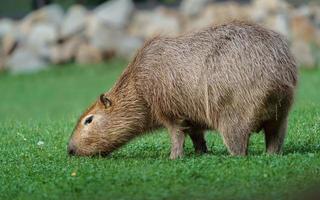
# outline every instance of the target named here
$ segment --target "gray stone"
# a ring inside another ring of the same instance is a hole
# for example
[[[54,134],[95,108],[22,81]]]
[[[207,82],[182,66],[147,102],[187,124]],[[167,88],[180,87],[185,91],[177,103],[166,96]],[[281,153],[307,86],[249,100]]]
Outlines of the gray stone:
[[[251,10],[247,5],[242,5],[233,1],[213,4],[209,4],[201,13],[197,18],[191,18],[191,19],[187,21],[186,25],[184,26],[187,31],[192,31],[200,29],[204,27],[211,26],[224,23],[229,22],[235,19],[245,21],[247,21],[249,18],[248,12],[249,14]]]
[[[47,23],[38,23],[40,24],[35,24],[32,28],[29,35],[28,34],[26,45],[32,50],[39,53],[44,49],[42,48],[47,48],[51,45],[55,44],[58,39],[58,34],[56,29],[55,26],[52,25]]]
[[[288,15],[287,15],[283,13],[278,13],[280,14],[277,14],[275,19],[274,30],[286,36],[287,37],[289,37],[289,22]]]
[[[119,39],[119,43],[117,46],[116,51],[116,55],[129,60],[132,59],[136,52],[143,44],[143,40],[139,38],[130,36],[124,36],[120,41]]]
[[[304,4],[305,5],[302,5],[296,9],[295,9],[294,13],[295,11],[295,15],[301,16],[305,16],[309,17],[311,14],[311,10],[309,6]]]
[[[283,13],[279,13],[279,14],[268,16],[266,20],[265,25],[269,28],[277,32],[282,34],[287,37],[289,37],[289,21],[288,16]]]
[[[49,24],[55,26],[56,29],[59,29],[64,17],[64,13],[62,9],[59,5],[52,4],[44,7],[40,9],[29,14],[20,21],[18,25],[17,37],[22,41],[26,39],[26,36],[28,36],[32,30],[34,25],[39,23],[44,24]]]
[[[143,41],[137,37],[131,36],[126,33],[123,29],[112,26],[107,25],[102,22],[96,18],[92,18],[94,19],[91,26],[88,30],[87,36],[89,39],[89,43],[95,48],[101,50],[103,54],[114,54],[117,56],[129,59],[134,52],[138,48],[142,45]]]
[[[63,38],[68,37],[72,35],[76,34],[80,31],[82,31],[85,27],[86,20],[87,14],[87,9],[80,5],[73,5],[68,11],[65,18],[62,23],[61,28],[61,37]]]
[[[124,27],[129,23],[130,17],[134,9],[134,5],[132,1],[133,0],[110,0],[112,1],[107,1],[107,2],[100,5],[93,11],[96,17],[103,21],[103,23],[105,23],[112,26],[120,27]]]
[[[130,33],[136,36],[139,36],[145,38],[149,38],[157,34],[173,36],[179,35],[181,31],[181,27],[180,20],[178,14],[173,11],[169,10],[160,7],[152,11],[142,11],[138,12],[134,15],[133,20],[130,27],[129,28]]]
[[[53,4],[46,6],[35,12],[38,12],[38,15],[40,18],[41,19],[48,23],[51,23],[57,26],[60,26],[64,19],[64,12],[61,6],[57,4]]]
[[[316,61],[314,56],[313,56],[311,47],[309,44],[302,41],[296,40],[298,41],[293,41],[291,45],[291,50],[299,66],[309,68],[314,68],[315,66]]]
[[[3,55],[7,57],[8,56],[9,56],[16,47],[17,45],[17,41],[15,37],[13,36],[15,35],[10,34],[6,34],[2,39],[2,48],[1,48]]]
[[[2,55],[0,53],[0,72],[4,71],[5,69],[6,58]]]
[[[251,19],[256,22],[264,22],[265,19],[270,15],[280,13],[287,13],[289,8],[289,6],[287,2],[283,0],[253,0],[252,7],[250,14],[251,15]]]
[[[0,22],[0,39],[4,37],[7,34],[9,34],[13,32],[15,27],[14,22],[13,20],[9,19],[1,19]]]
[[[298,16],[291,16],[290,30],[291,32],[291,39],[295,41],[302,41],[309,44],[311,43],[315,43],[317,38],[317,32],[316,28],[308,17],[300,15],[296,15]]]
[[[195,16],[200,14],[203,10],[210,0],[183,0],[181,3],[180,7],[180,11],[184,14],[188,16]]]
[[[82,36],[74,36],[70,38],[69,38],[61,44],[56,44],[48,48],[44,48],[41,54],[42,57],[54,64],[60,64],[68,62],[74,60],[76,56],[78,50],[80,46],[86,42],[85,38]]]
[[[75,56],[75,61],[80,64],[93,64],[102,62],[103,57],[102,56],[102,52],[98,49],[89,44],[84,44],[86,43],[82,44],[81,44],[77,50],[76,57]]]
[[[8,60],[6,64],[6,65],[11,73],[16,73],[14,74],[21,73],[30,73],[38,71],[44,69],[48,67],[48,63],[35,53],[29,49],[27,48],[22,47],[18,49],[17,49],[13,54]]]
[[[120,38],[122,38],[124,30],[120,28],[115,27],[109,24],[105,24],[101,19],[94,16],[92,16],[90,21],[90,25],[87,30],[87,36],[89,39],[89,43],[94,47],[103,51],[104,52],[114,51],[116,46],[119,39]]]
[[[317,5],[315,1],[314,4],[311,4],[309,5],[311,14],[312,17],[311,17],[313,20],[313,22],[317,27],[318,28],[320,29],[320,6],[318,3]]]

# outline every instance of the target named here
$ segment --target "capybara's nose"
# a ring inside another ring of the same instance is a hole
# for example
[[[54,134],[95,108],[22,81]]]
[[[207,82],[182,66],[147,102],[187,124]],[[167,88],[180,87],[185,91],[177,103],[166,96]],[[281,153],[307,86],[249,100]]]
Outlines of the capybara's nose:
[[[71,142],[70,142],[67,149],[68,153],[70,156],[74,156],[76,152],[76,148],[74,144]]]

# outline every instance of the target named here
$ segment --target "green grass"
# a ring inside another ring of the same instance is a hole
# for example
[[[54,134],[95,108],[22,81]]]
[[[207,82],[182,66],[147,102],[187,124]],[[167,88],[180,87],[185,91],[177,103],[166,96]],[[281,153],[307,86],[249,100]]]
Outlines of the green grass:
[[[125,66],[125,62],[114,60],[106,64],[93,66],[73,66],[61,67],[35,74],[15,76],[6,74],[0,76],[0,199],[155,199],[253,199],[257,197],[261,199],[286,199],[294,197],[315,184],[320,178],[320,70],[300,72],[300,84],[295,105],[290,115],[288,135],[282,156],[271,156],[264,153],[264,142],[262,133],[251,136],[249,157],[230,157],[218,134],[207,134],[210,153],[203,156],[194,155],[191,142],[187,141],[185,158],[174,161],[169,160],[170,142],[165,130],[136,139],[107,158],[84,158],[68,157],[66,153],[66,145],[77,118],[86,107],[101,93],[111,87]],[[38,141],[44,141],[44,146],[37,145]]]

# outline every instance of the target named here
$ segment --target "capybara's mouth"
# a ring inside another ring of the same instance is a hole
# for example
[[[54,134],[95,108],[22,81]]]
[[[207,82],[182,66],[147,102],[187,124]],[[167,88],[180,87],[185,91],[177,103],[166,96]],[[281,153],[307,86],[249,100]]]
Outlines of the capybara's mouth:
[[[110,155],[111,154],[110,152],[106,152],[90,153],[86,153],[76,152],[72,152],[68,151],[69,156],[84,157],[102,157],[104,158]]]
[[[90,151],[83,149],[79,148],[71,141],[69,144],[67,148],[67,152],[69,156],[86,157],[108,157],[106,156],[110,155],[111,151],[101,151],[93,150],[95,151]]]

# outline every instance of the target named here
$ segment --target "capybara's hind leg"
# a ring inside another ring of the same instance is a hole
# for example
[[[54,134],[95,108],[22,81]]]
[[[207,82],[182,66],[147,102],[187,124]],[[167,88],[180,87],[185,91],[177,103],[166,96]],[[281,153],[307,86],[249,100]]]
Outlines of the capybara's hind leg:
[[[183,150],[185,137],[185,133],[183,132],[183,128],[180,126],[174,125],[170,125],[168,128],[171,139],[171,148],[170,159],[174,159],[181,158],[183,155]]]
[[[282,120],[276,120],[265,123],[264,128],[265,135],[266,149],[267,153],[268,153],[272,154],[277,153],[277,154],[281,152],[282,148],[286,133],[287,127],[287,120],[286,118]]]
[[[236,127],[232,128],[228,127],[229,128],[222,129],[221,132],[223,139],[224,143],[227,147],[231,155],[240,156],[248,155],[247,154],[248,142],[249,140],[250,132],[245,129],[239,128],[241,127]]]
[[[194,148],[196,153],[199,154],[207,153],[208,151],[206,143],[205,138],[204,130],[196,128],[197,127],[191,127],[188,131],[188,133],[193,143]]]

